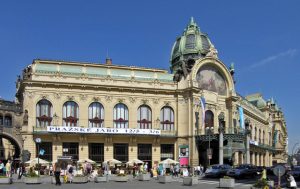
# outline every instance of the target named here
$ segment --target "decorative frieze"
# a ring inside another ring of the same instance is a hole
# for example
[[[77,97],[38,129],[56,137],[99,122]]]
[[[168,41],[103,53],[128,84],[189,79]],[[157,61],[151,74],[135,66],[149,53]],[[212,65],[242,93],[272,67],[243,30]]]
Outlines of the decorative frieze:
[[[111,102],[112,101],[112,97],[107,95],[106,97],[105,95],[105,99],[107,102]]]
[[[149,100],[147,99],[142,99],[141,102],[143,104],[148,104]]]
[[[61,93],[55,93],[54,96],[56,99],[60,99],[61,97]]]
[[[154,98],[153,100],[154,104],[158,104],[159,103],[159,99],[158,98]]]
[[[81,94],[80,97],[81,100],[84,101],[87,99],[87,95],[83,94]]]
[[[67,98],[68,101],[74,101],[75,97],[70,95],[68,95]]]
[[[136,98],[132,97],[129,97],[130,104],[131,103],[135,103],[136,102]]]

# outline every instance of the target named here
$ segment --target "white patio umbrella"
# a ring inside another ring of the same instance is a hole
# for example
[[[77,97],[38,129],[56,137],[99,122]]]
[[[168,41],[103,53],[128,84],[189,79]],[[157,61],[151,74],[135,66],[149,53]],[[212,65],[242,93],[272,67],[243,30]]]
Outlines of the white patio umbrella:
[[[38,164],[43,164],[43,165],[51,163],[47,161],[40,158],[36,158],[32,159],[24,163],[34,165],[40,163]]]
[[[127,164],[131,165],[136,164],[141,164],[145,163],[141,160],[137,159],[133,159],[129,161],[125,164]]]
[[[103,162],[103,163],[107,164],[109,161],[110,166],[112,164],[121,164],[122,162],[118,160],[111,158],[113,159],[109,159]]]
[[[84,158],[86,159],[81,159],[76,162],[79,163],[83,163],[87,162],[93,164],[97,163],[96,162],[88,158]]]
[[[172,159],[168,158],[169,159],[166,159],[160,162],[160,164],[176,164],[180,163]]]

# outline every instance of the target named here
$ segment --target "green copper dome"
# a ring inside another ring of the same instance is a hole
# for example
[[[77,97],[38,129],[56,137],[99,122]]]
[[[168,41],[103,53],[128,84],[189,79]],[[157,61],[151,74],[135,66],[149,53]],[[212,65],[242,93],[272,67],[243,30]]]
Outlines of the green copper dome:
[[[171,69],[172,73],[174,73],[181,69],[182,63],[182,61],[196,60],[200,58],[205,57],[211,50],[211,48],[214,48],[207,35],[201,32],[199,26],[197,25],[192,17],[189,24],[188,25],[181,36],[177,38],[173,46],[171,54]]]

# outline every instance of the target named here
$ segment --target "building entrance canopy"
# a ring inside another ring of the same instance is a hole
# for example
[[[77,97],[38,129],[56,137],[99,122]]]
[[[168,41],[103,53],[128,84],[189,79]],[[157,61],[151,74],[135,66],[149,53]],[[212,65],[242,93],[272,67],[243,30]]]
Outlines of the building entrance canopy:
[[[77,133],[96,134],[122,134],[141,135],[161,135],[161,131],[160,130],[150,129],[143,129],[123,128],[91,128],[73,127],[53,126],[48,126],[47,129],[48,132],[59,133]]]

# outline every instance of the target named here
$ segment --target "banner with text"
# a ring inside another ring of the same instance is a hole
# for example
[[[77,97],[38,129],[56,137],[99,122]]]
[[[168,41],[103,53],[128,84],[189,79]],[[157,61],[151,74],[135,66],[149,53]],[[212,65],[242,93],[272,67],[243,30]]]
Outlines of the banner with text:
[[[77,133],[96,134],[124,134],[143,135],[161,135],[161,131],[160,130],[150,129],[140,129],[126,128],[128,129],[122,128],[91,128],[75,127],[55,126],[48,126],[47,129],[48,132],[61,133]]]

